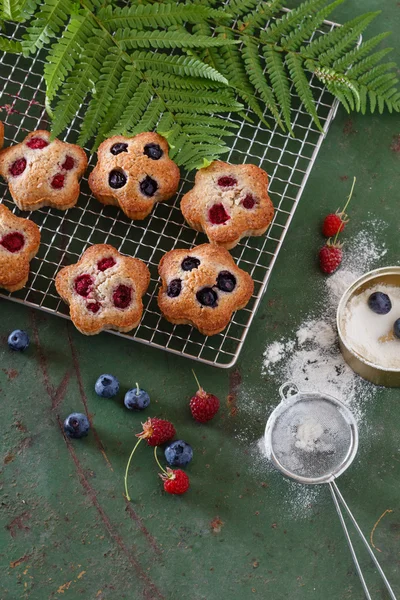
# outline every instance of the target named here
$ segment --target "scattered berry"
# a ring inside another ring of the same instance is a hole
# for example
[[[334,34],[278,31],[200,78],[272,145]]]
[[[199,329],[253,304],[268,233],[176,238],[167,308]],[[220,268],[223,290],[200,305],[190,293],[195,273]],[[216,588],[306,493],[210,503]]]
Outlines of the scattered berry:
[[[130,410],[144,410],[149,406],[150,402],[150,397],[148,393],[144,389],[140,389],[138,383],[136,383],[136,388],[131,389],[126,392],[124,399],[124,403],[126,407]]]
[[[119,390],[119,383],[118,379],[114,376],[110,374],[102,374],[97,380],[95,384],[95,393],[101,397],[110,398],[115,397]]]
[[[393,332],[395,336],[396,337],[400,339],[400,318],[396,320],[393,327]]]
[[[384,315],[389,313],[392,307],[391,301],[388,295],[384,293],[380,292],[375,292],[370,295],[368,299],[368,305],[371,310],[377,314]]]
[[[167,446],[165,450],[165,458],[170,466],[176,466],[183,467],[187,466],[193,457],[193,452],[192,448],[189,444],[182,440],[176,440]]]
[[[329,238],[334,236],[343,231],[347,222],[343,220],[343,213],[335,213],[327,216],[323,223],[322,232],[325,237]]]
[[[136,436],[141,439],[145,439],[150,446],[158,446],[170,441],[174,437],[176,432],[174,426],[169,421],[153,417],[149,417],[146,422],[142,424],[144,430]]]
[[[336,243],[332,243],[328,240],[327,244],[320,249],[319,254],[319,261],[321,270],[325,273],[330,274],[334,272],[338,268],[342,261],[343,254],[341,245]]]
[[[78,439],[87,436],[90,428],[90,424],[88,419],[86,415],[81,413],[72,413],[65,419],[64,424],[64,431],[67,436],[71,438]]]
[[[164,483],[164,489],[167,493],[176,495],[180,495],[184,493],[188,490],[190,486],[189,477],[183,470],[179,469],[174,470],[167,467],[166,472],[160,475],[160,476]]]
[[[27,349],[29,345],[30,340],[28,334],[24,331],[19,329],[14,331],[9,335],[8,340],[8,345],[11,350],[16,351],[23,351]]]
[[[207,422],[213,418],[217,413],[219,409],[220,403],[219,399],[215,395],[207,393],[200,385],[198,380],[193,370],[194,376],[199,387],[198,392],[190,399],[190,408],[193,418],[197,421],[203,423]]]

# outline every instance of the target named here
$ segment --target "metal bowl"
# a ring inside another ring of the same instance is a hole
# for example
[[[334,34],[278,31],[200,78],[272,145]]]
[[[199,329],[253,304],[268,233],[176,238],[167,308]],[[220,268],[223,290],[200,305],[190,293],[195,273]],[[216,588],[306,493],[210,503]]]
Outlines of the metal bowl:
[[[400,287],[400,266],[392,266],[378,269],[369,272],[365,274],[358,279],[346,290],[341,299],[337,311],[337,326],[341,351],[345,360],[356,373],[375,384],[390,387],[400,387],[400,368],[385,368],[379,365],[372,363],[354,349],[347,341],[343,325],[346,309],[350,300],[374,285],[379,284],[392,285]]]

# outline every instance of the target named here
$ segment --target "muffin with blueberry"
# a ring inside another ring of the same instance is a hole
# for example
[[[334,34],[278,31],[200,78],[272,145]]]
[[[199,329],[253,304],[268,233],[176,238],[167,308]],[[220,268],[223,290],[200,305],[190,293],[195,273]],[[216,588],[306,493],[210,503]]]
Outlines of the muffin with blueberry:
[[[178,249],[166,253],[161,260],[159,266],[159,272],[162,282],[158,297],[158,303],[163,316],[173,324],[190,324],[197,328],[202,334],[210,336],[219,333],[228,325],[234,311],[244,308],[252,296],[254,283],[250,275],[238,267],[227,250],[214,244],[202,244],[190,250]]]
[[[170,199],[177,191],[180,177],[179,168],[168,156],[168,143],[163,137],[155,133],[145,132],[130,138],[120,135],[111,137],[103,142],[98,149],[98,161],[89,178],[89,185],[94,195],[101,203],[118,206],[130,218],[136,220],[145,219],[150,213],[156,203]]]

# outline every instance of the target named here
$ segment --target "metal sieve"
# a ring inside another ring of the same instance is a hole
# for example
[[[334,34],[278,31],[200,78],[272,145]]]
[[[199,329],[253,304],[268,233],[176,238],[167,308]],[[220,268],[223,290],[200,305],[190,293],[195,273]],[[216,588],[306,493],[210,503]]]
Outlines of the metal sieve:
[[[357,571],[367,599],[372,600],[357,558],[344,518],[340,504],[344,508],[370,555],[392,599],[397,599],[378,561],[338,488],[334,480],[347,469],[355,458],[358,447],[358,431],[356,422],[350,410],[341,401],[326,394],[304,392],[300,392],[295,384],[288,382],[281,386],[279,392],[282,400],[269,417],[266,427],[264,440],[267,453],[274,466],[286,476],[298,482],[306,484],[316,484],[327,483],[347,541],[353,561]]]

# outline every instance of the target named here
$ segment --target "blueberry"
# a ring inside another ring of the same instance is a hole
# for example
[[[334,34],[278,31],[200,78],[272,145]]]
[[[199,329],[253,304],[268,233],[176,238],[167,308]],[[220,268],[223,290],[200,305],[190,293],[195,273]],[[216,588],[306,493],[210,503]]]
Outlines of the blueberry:
[[[111,147],[110,151],[113,155],[117,155],[123,152],[128,152],[128,144],[126,143],[116,143]]]
[[[182,261],[181,266],[182,270],[186,271],[190,271],[194,269],[199,267],[200,263],[199,259],[195,257],[188,256]]]
[[[166,447],[165,452],[165,456],[166,460],[170,466],[176,466],[185,467],[192,460],[193,456],[193,452],[192,448],[189,444],[182,440],[176,440],[171,443]]]
[[[148,393],[144,390],[138,387],[140,386],[136,382],[136,388],[131,389],[125,394],[124,403],[126,407],[130,410],[144,410],[149,406],[150,402],[150,397]]]
[[[217,287],[222,291],[228,292],[232,292],[236,286],[236,280],[235,276],[228,271],[222,271],[218,274],[217,281]]]
[[[394,322],[393,331],[394,335],[398,338],[400,339],[400,318]]]
[[[9,334],[8,340],[8,344],[10,349],[16,351],[23,351],[27,349],[29,345],[29,336],[25,331],[21,330],[16,330]]]
[[[140,183],[140,189],[142,193],[146,196],[150,197],[154,196],[154,195],[158,188],[158,185],[156,181],[149,176],[146,176]]]
[[[65,419],[64,424],[64,431],[67,436],[71,438],[78,439],[87,436],[90,428],[90,424],[88,419],[86,415],[81,413],[72,413]]]
[[[95,386],[95,391],[99,396],[107,398],[112,398],[118,393],[119,389],[119,383],[118,379],[114,376],[110,374],[102,374],[97,380]]]
[[[218,296],[216,292],[212,288],[208,287],[204,287],[196,293],[196,297],[201,305],[213,308],[217,306]]]
[[[144,154],[148,157],[153,160],[158,160],[163,156],[163,152],[159,145],[154,143],[150,143],[145,145],[144,150]]]
[[[109,184],[111,188],[116,189],[122,188],[126,184],[127,180],[127,178],[125,174],[121,171],[116,170],[112,170],[109,174]]]
[[[167,295],[172,298],[178,297],[181,292],[182,286],[181,279],[174,279],[168,284],[167,291]]]
[[[368,299],[368,305],[371,310],[377,314],[383,315],[389,313],[392,307],[392,305],[389,297],[387,294],[380,292],[375,292],[370,295]]]

